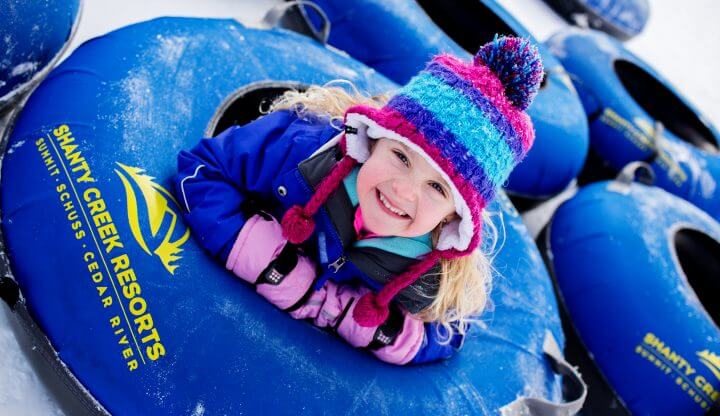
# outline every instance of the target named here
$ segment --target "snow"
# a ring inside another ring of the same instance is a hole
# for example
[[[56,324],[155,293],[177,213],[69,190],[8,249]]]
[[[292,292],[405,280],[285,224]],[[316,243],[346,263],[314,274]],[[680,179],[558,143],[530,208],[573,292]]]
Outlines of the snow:
[[[202,402],[199,402],[194,410],[192,414],[192,416],[203,416],[205,413],[205,408]]]
[[[33,61],[31,62],[24,62],[19,64],[12,68],[10,72],[10,76],[13,77],[25,74],[29,72],[34,72],[40,62]]]
[[[18,141],[18,142],[13,144],[7,151],[8,154],[12,154],[15,150],[22,146],[27,141],[23,140]]]
[[[713,177],[708,173],[706,160],[702,158],[693,157],[690,144],[683,142],[664,140],[661,147],[664,147],[677,163],[682,165],[685,169],[689,170],[690,177],[697,178],[700,185],[700,192],[703,198],[712,198],[716,188],[716,183]]]
[[[278,0],[156,0],[152,1],[134,0],[123,1],[122,10],[117,6],[117,2],[110,0],[84,0],[82,19],[75,38],[71,43],[70,50],[74,49],[84,41],[125,26],[162,16],[184,16],[222,18],[234,18],[246,25],[257,26],[267,10],[273,5],[282,2]]]
[[[30,363],[21,350],[11,328],[9,319],[14,319],[7,315],[8,309],[3,301],[0,314],[0,415],[59,415],[63,414],[54,400],[47,392],[34,372]]]
[[[672,0],[656,0],[651,2],[650,20],[644,32],[626,44],[632,51],[653,66],[698,108],[715,126],[720,126],[720,86],[714,77],[720,70],[720,51],[714,43],[720,36],[720,27],[715,22],[720,13],[720,3],[715,0],[697,0],[680,5]],[[246,25],[256,26],[268,8],[281,0],[154,0],[127,0],[122,3],[122,10],[114,0],[85,0],[82,20],[68,53],[86,40],[126,25],[165,15],[236,18]],[[10,328],[9,309],[3,304],[0,309],[0,415],[63,415],[62,410],[33,371]],[[498,0],[540,40],[544,40],[557,31],[566,27],[566,23],[540,0]],[[546,220],[562,199],[571,196],[574,190],[570,189],[560,197],[545,204],[533,213],[532,222],[537,225]],[[183,46],[180,39],[167,39],[168,59],[173,59]],[[205,414],[205,404],[199,401],[193,413],[199,415]],[[532,236],[540,229],[532,229]],[[714,182],[707,187],[715,187]]]

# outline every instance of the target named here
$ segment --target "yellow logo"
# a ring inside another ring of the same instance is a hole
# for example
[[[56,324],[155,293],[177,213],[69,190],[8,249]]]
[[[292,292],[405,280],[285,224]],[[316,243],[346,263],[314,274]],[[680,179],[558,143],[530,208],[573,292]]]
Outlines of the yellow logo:
[[[653,137],[658,133],[655,128],[647,119],[640,117],[634,117],[633,120],[634,124],[648,136]]]
[[[130,227],[135,240],[148,255],[156,254],[168,272],[173,273],[178,266],[174,263],[182,257],[177,254],[184,250],[180,247],[186,242],[190,234],[188,228],[179,238],[172,240],[175,229],[178,224],[178,214],[173,208],[179,206],[173,196],[165,189],[153,181],[155,178],[145,174],[145,169],[132,167],[116,162],[125,173],[115,169],[123,184],[126,192],[128,217]],[[169,214],[170,220],[170,225],[164,235],[162,241],[152,252],[149,248],[141,231],[138,209],[138,201],[131,180],[140,191],[147,207],[147,216],[150,228],[151,237],[156,237],[165,219]],[[171,200],[175,207],[170,207]]]
[[[700,361],[720,380],[720,357],[706,349],[701,352],[697,353]]]

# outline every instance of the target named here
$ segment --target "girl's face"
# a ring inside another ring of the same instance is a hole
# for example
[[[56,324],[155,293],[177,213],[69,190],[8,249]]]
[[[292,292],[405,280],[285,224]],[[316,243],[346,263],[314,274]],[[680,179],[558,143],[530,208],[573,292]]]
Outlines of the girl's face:
[[[371,154],[367,161],[360,167],[357,180],[357,191],[365,228],[378,235],[391,236],[416,237],[430,232],[444,219],[450,220],[456,211],[450,188],[437,171],[421,156],[401,143],[390,139],[381,138],[377,140],[371,140]]]

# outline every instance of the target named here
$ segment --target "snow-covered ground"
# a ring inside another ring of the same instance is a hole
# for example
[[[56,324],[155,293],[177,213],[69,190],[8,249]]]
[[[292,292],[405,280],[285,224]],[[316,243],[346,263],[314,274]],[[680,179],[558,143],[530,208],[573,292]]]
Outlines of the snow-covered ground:
[[[673,0],[651,0],[651,17],[645,31],[627,44],[631,50],[646,60],[668,79],[706,115],[716,126],[720,126],[720,83],[716,74],[720,73],[720,49],[716,45],[720,38],[720,26],[716,23],[720,15],[720,3],[715,0],[694,0],[680,4]],[[119,2],[112,0],[85,0],[81,24],[68,52],[86,40],[126,25],[163,15],[184,16],[233,17],[248,25],[256,25],[269,7],[281,0],[126,0]],[[0,308],[0,416],[13,415],[62,415],[60,408],[35,374],[20,348],[10,327],[8,311],[4,304]],[[540,0],[498,0],[542,41],[567,25]]]

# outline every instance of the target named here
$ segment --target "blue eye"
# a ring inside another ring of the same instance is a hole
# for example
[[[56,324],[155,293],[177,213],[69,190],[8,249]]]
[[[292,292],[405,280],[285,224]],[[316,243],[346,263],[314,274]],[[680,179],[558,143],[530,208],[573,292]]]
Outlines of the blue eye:
[[[404,164],[407,166],[409,166],[409,161],[407,157],[402,153],[398,151],[393,151],[402,162]]]
[[[432,186],[441,193],[441,195],[445,196],[445,192],[440,184],[436,182],[432,182],[431,185]]]

